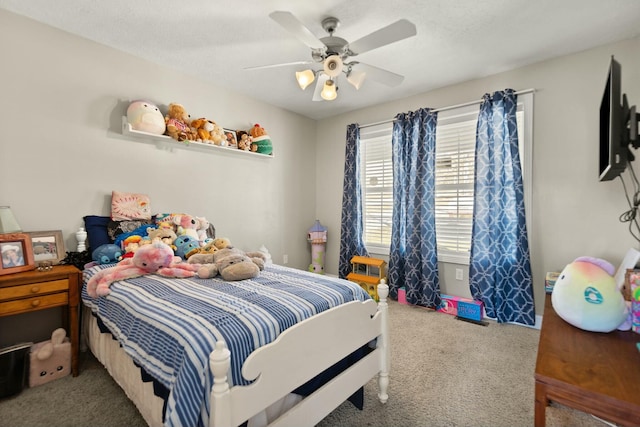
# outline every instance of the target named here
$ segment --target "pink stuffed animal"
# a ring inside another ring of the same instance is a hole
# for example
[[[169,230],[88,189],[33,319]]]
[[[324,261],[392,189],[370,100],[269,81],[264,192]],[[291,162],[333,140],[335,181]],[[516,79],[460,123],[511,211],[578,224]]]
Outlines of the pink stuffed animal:
[[[110,293],[109,286],[114,282],[130,278],[138,277],[149,274],[156,274],[167,277],[193,277],[201,265],[183,263],[180,257],[175,256],[173,251],[167,244],[160,242],[154,242],[154,243],[142,246],[137,250],[132,258],[128,258],[121,261],[115,266],[101,270],[89,279],[87,286],[87,293],[93,298],[100,296],[105,296]]]
[[[194,217],[190,215],[186,214],[182,214],[174,216],[173,221],[177,228],[176,234],[179,236],[183,235],[187,235],[192,237],[197,240],[199,239],[198,232],[197,233],[198,225],[198,220]]]

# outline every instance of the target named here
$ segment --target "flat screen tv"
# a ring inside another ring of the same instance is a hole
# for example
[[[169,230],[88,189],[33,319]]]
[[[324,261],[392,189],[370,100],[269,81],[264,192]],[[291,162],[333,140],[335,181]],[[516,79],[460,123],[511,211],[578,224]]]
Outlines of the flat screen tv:
[[[621,87],[621,66],[612,56],[607,79],[600,107],[599,165],[599,177],[600,181],[608,181],[616,178],[626,169],[628,147],[624,144],[621,136],[622,126]]]
[[[636,109],[635,105],[630,108],[625,94],[621,92],[621,66],[612,56],[604,92],[600,107],[599,163],[599,181],[606,181],[613,180],[623,173],[628,163],[634,161],[635,157],[629,147],[640,148],[640,138],[638,138],[638,122],[640,118],[640,114],[636,114]]]

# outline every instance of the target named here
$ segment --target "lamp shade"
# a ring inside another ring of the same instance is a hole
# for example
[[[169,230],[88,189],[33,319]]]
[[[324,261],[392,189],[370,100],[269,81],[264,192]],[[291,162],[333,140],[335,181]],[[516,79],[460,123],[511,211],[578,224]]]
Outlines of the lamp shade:
[[[21,232],[22,230],[16,219],[9,206],[0,206],[0,233],[10,233]]]
[[[315,79],[315,76],[312,70],[308,69],[300,72],[296,72],[296,79],[299,85],[302,90],[306,89]]]
[[[321,93],[321,97],[325,100],[330,101],[336,99],[337,95],[336,87],[334,81],[332,80],[327,80],[324,85],[324,87]]]

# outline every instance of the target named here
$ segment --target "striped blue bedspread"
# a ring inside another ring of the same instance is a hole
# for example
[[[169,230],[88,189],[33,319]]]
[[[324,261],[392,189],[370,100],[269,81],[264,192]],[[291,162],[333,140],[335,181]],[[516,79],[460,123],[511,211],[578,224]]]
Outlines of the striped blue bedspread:
[[[219,338],[225,340],[232,356],[232,384],[248,384],[241,376],[241,365],[252,351],[275,340],[280,333],[295,324],[316,314],[346,302],[370,299],[369,295],[357,284],[344,280],[271,264],[255,278],[250,280],[226,282],[219,278],[209,279],[169,279],[154,274],[112,283],[110,296],[93,299],[86,294],[86,285],[82,290],[83,303],[107,326],[126,352],[143,368],[170,391],[164,416],[166,426],[207,426],[210,410],[209,394],[213,381],[209,366],[209,356]],[[90,267],[84,271],[84,284],[99,270],[114,264]]]

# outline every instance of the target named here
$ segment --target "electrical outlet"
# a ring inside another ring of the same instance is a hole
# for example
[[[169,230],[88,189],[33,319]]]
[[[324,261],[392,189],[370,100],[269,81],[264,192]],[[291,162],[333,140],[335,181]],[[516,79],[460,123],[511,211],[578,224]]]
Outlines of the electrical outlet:
[[[463,270],[459,268],[456,268],[455,272],[455,276],[456,280],[463,280]]]
[[[288,256],[289,255],[285,254],[283,256],[283,264],[288,264]]]

